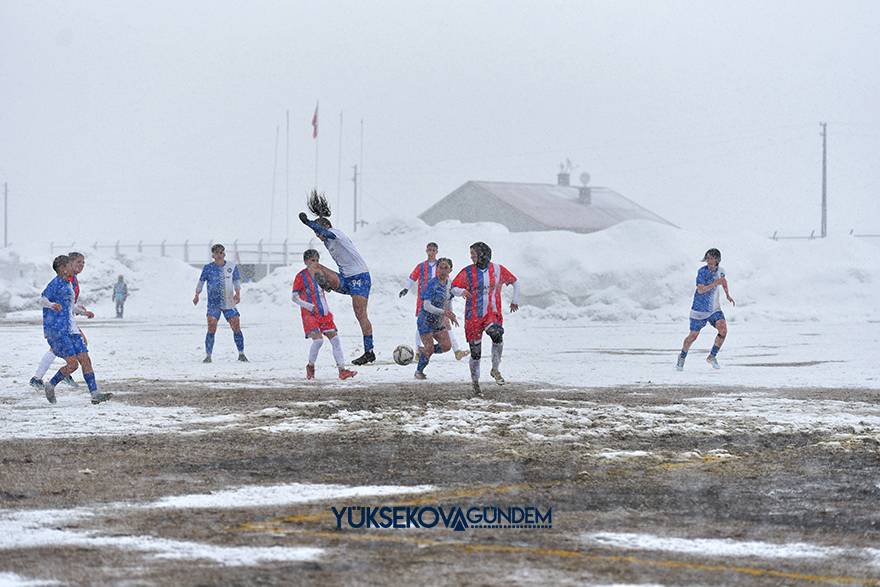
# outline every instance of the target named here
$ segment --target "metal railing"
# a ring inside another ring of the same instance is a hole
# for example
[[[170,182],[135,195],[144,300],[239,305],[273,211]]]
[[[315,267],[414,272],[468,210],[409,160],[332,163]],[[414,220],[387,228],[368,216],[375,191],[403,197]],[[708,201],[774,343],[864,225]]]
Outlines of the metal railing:
[[[211,246],[219,241],[197,243],[186,240],[182,243],[163,240],[159,243],[139,241],[135,243],[124,243],[118,240],[113,243],[103,243],[96,241],[90,244],[82,242],[60,243],[50,242],[50,256],[75,250],[79,247],[97,251],[112,250],[115,257],[120,257],[130,252],[145,253],[157,252],[159,256],[180,258],[188,264],[200,265],[211,261]],[[298,261],[303,251],[309,248],[316,248],[317,240],[291,242],[286,239],[281,242],[267,242],[262,239],[255,242],[240,242],[236,239],[230,244],[224,243],[228,255],[239,265],[262,265],[267,267],[267,271],[278,266],[287,266]]]

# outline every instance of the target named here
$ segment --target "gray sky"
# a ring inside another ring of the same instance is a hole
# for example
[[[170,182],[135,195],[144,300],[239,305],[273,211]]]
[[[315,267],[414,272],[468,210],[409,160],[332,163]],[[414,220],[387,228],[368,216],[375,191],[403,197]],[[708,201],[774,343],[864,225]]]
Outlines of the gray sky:
[[[593,184],[611,187],[687,229],[726,227],[762,232],[806,233],[819,226],[820,121],[829,121],[830,232],[880,232],[877,196],[880,192],[880,6],[875,2],[611,2],[183,2],[132,1],[24,2],[0,0],[0,181],[9,181],[12,242],[265,238],[269,237],[275,129],[281,127],[273,236],[282,239],[285,227],[284,118],[291,112],[290,212],[298,212],[314,176],[315,148],[309,120],[320,99],[319,184],[336,202],[340,111],[345,111],[341,227],[351,228],[351,166],[359,160],[359,120],[365,119],[364,214],[369,221],[391,214],[414,216],[469,179],[550,183],[566,156],[593,177]],[[295,219],[290,222],[291,238],[304,235]]]

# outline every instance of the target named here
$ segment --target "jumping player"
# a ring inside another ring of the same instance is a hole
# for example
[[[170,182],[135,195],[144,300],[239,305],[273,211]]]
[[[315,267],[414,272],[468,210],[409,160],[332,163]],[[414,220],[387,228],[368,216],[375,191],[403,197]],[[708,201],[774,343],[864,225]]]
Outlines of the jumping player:
[[[419,359],[415,375],[416,379],[426,380],[424,371],[433,353],[446,353],[451,347],[450,336],[446,326],[447,321],[458,327],[458,320],[450,306],[452,296],[468,296],[467,290],[456,287],[450,287],[449,276],[452,269],[452,261],[447,258],[440,258],[436,264],[436,276],[428,281],[424,286],[420,294],[421,303],[417,320],[417,329],[420,336],[419,351]]]
[[[225,247],[221,244],[214,244],[211,249],[213,262],[204,265],[197,286],[193,301],[194,306],[198,304],[203,285],[207,282],[207,331],[205,339],[206,358],[202,362],[211,363],[216,330],[221,312],[229,324],[233,332],[233,337],[239,353],[238,360],[244,362],[249,361],[244,353],[244,338],[240,326],[240,314],[235,306],[240,302],[241,279],[238,266],[225,260]]]
[[[70,278],[73,273],[73,263],[68,256],[61,255],[53,260],[53,268],[56,272],[56,276],[47,286],[41,294],[44,334],[50,347],[55,355],[64,359],[66,363],[44,386],[44,392],[47,400],[52,404],[56,403],[55,388],[58,383],[77,369],[80,364],[94,405],[111,399],[112,394],[99,392],[87,348],[74,319],[74,291]]]
[[[94,317],[94,313],[90,311],[83,305],[79,303],[80,288],[78,280],[78,275],[83,271],[85,264],[85,260],[84,255],[78,252],[70,252],[67,256],[72,265],[72,271],[69,278],[74,292],[74,316],[83,315],[90,319]],[[32,387],[42,390],[44,388],[43,377],[52,365],[56,355],[49,349],[44,355],[40,362],[34,375],[29,382]],[[62,380],[67,384],[74,387],[78,385],[74,380],[71,375],[68,375]],[[84,342],[87,344],[87,339],[80,328],[79,333],[82,337]]]
[[[409,276],[408,286],[399,292],[399,297],[404,297],[409,291],[417,286],[416,314],[418,318],[422,305],[422,294],[429,280],[436,276],[437,258],[439,248],[436,242],[429,242],[426,247],[427,260],[417,264]],[[456,360],[460,360],[469,354],[467,351],[460,350],[457,338],[454,331],[450,327],[448,319],[444,320]],[[416,348],[421,352],[421,335],[417,328],[416,337]]]
[[[338,273],[318,263],[312,271],[316,281],[323,288],[351,296],[353,309],[362,331],[364,348],[364,354],[351,362],[355,365],[363,365],[375,361],[372,326],[368,316],[367,308],[371,284],[369,269],[350,238],[340,230],[332,227],[329,218],[331,210],[324,194],[313,190],[308,197],[308,209],[319,218],[312,222],[304,212],[299,214],[300,221],[313,230],[317,236],[324,244],[339,268]]]
[[[355,376],[356,372],[345,367],[344,355],[336,327],[323,290],[316,282],[313,275],[320,260],[318,251],[309,248],[303,254],[303,258],[306,268],[297,273],[294,279],[292,289],[292,301],[301,307],[302,322],[306,338],[310,338],[312,342],[306,367],[306,378],[310,380],[315,377],[315,362],[323,342],[322,334],[326,336],[331,344],[334,358],[338,367],[339,379],[343,380]]]
[[[706,360],[714,369],[721,369],[717,359],[717,355],[727,335],[727,326],[725,317],[720,308],[718,285],[723,288],[728,302],[735,306],[735,302],[730,296],[724,270],[719,265],[721,258],[720,250],[711,247],[705,254],[703,260],[707,264],[698,270],[696,281],[696,285],[690,317],[690,331],[684,340],[682,348],[675,367],[682,372],[689,349],[707,322],[718,331],[712,348]]]
[[[465,334],[470,347],[470,369],[474,391],[478,396],[481,392],[479,382],[482,337],[484,332],[492,339],[492,364],[491,375],[500,386],[506,383],[499,370],[503,347],[503,325],[501,294],[501,286],[506,285],[513,285],[513,295],[510,305],[510,312],[516,312],[518,308],[519,285],[516,277],[502,265],[491,262],[492,250],[486,243],[476,242],[470,246],[470,256],[473,264],[461,270],[453,281],[452,286],[468,290],[468,299],[465,316]]]

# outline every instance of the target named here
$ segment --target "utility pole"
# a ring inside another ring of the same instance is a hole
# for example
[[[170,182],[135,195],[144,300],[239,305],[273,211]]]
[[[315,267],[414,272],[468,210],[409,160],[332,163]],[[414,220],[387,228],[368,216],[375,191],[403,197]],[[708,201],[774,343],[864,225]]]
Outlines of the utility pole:
[[[8,247],[8,183],[4,181],[4,248]]]
[[[821,198],[821,238],[827,237],[827,123],[823,122],[820,125],[822,129],[821,135],[822,137],[822,175]]]
[[[354,174],[352,179],[354,186],[353,201],[354,205],[353,220],[353,232],[356,232],[357,228],[357,199],[358,177],[358,165],[353,165]]]

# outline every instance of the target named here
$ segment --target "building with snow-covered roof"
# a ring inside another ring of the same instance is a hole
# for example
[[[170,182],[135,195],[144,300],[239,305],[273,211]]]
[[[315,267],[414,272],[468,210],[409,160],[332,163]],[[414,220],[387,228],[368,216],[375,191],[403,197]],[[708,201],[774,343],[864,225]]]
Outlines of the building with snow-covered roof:
[[[568,173],[559,173],[557,184],[469,181],[445,197],[421,214],[419,218],[431,225],[446,220],[458,220],[462,222],[496,222],[504,225],[513,232],[556,230],[565,230],[582,233],[596,232],[627,220],[641,219],[676,226],[670,222],[615,191],[605,187],[570,186]]]

